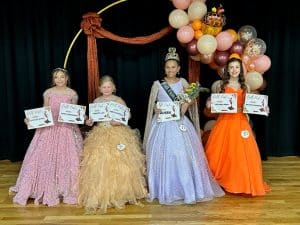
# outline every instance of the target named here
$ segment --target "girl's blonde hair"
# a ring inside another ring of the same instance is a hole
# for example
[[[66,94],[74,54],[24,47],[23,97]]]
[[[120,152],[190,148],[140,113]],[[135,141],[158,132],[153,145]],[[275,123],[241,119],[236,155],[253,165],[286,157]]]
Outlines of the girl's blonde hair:
[[[101,82],[99,82],[100,88],[103,84],[103,83],[107,82],[111,82],[113,86],[113,92],[115,95],[116,91],[116,86],[114,81],[112,77],[108,75],[105,75],[101,77],[99,81]],[[99,94],[102,95],[102,93]]]
[[[61,68],[57,68],[53,69],[51,73],[52,79],[52,84],[50,85],[55,86],[54,78],[55,76],[58,72],[62,72],[65,76],[67,79],[66,86],[70,87],[70,76],[69,72],[65,69]]]

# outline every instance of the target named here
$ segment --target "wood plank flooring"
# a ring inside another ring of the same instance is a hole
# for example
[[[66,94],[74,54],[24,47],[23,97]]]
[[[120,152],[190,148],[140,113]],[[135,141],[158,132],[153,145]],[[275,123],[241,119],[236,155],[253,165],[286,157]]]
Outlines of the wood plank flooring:
[[[234,224],[243,225],[300,225],[300,158],[295,156],[288,157],[269,157],[267,161],[263,161],[263,167],[265,180],[272,186],[272,191],[265,196],[252,198],[232,195],[228,194],[226,196],[206,202],[198,203],[194,205],[186,205],[168,206],[160,205],[156,202],[152,203],[143,202],[143,207],[133,205],[129,205],[124,209],[121,210],[109,209],[107,214],[101,215],[86,215],[83,208],[62,204],[56,207],[36,206],[30,200],[28,205],[24,207],[12,203],[12,197],[8,193],[8,188],[15,183],[20,167],[20,162],[16,163],[12,163],[6,160],[0,162],[0,224],[15,225],[34,225],[41,224],[56,225],[60,224],[69,225],[94,225],[98,224],[103,225],[230,225]]]

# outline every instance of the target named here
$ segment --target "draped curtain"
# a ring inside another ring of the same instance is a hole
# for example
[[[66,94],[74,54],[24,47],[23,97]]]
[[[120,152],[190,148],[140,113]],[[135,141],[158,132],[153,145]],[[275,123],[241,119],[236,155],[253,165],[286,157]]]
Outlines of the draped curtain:
[[[62,67],[67,49],[71,41],[80,28],[82,16],[88,12],[96,11],[110,4],[113,0],[103,1],[92,1],[72,2],[65,0],[42,1],[32,0],[13,0],[7,2],[0,7],[0,73],[2,79],[0,83],[1,124],[0,143],[1,147],[0,159],[8,159],[13,161],[22,160],[34,131],[28,131],[23,121],[24,117],[24,110],[42,106],[42,92],[49,87],[51,79],[50,74],[51,70],[56,67]],[[236,30],[243,25],[252,25],[257,29],[258,37],[264,40],[267,46],[267,55],[271,58],[272,64],[270,70],[263,75],[267,82],[267,87],[263,93],[269,95],[270,117],[252,117],[259,145],[266,155],[284,156],[289,155],[299,155],[299,143],[297,139],[297,135],[299,128],[299,90],[298,86],[300,82],[298,57],[300,50],[299,26],[300,20],[296,7],[287,7],[294,4],[289,0],[282,3],[274,3],[270,4],[255,0],[250,3],[238,2],[224,2],[225,14],[227,18],[227,23],[224,29],[231,28]],[[176,39],[176,30],[172,30],[170,34],[146,45],[134,45],[116,42],[101,38],[96,40],[98,55],[99,74],[109,74],[113,76],[117,84],[117,94],[123,97],[131,109],[133,117],[130,121],[130,127],[139,129],[143,133],[147,102],[152,82],[163,77],[163,57],[169,46],[175,46],[179,51],[181,58],[181,76],[188,78],[189,58],[184,48]],[[113,33],[123,37],[137,37],[151,35],[168,26],[168,15],[174,8],[171,1],[160,1],[128,0],[101,15],[103,19],[102,26]],[[79,93],[79,104],[88,105],[87,56],[87,38],[84,34],[79,37],[72,50],[67,67],[71,74],[71,86]],[[219,79],[215,72],[205,65],[199,65],[197,73],[201,73],[200,81],[203,86],[209,87],[215,79]],[[199,98],[202,106],[206,95]],[[201,113],[202,120],[200,125],[203,126],[205,119]],[[207,1],[209,10],[212,3]]]

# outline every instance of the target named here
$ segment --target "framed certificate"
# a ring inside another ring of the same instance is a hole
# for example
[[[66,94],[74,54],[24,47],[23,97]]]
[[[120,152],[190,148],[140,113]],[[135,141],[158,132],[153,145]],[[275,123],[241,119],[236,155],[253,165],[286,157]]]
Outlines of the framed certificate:
[[[53,119],[50,106],[46,106],[48,107],[44,107],[27,110],[24,110],[25,114],[25,115],[28,120],[27,128],[29,129],[33,129],[50,126],[54,125]]]
[[[61,103],[60,105],[60,109],[59,113],[58,122],[70,123],[79,124],[84,124],[84,118],[86,107],[86,106],[77,105],[75,104]]]
[[[156,107],[161,110],[161,111],[158,116],[157,121],[160,122],[164,122],[168,121],[179,120],[180,118],[180,106],[178,102],[157,102]]]
[[[113,120],[117,122],[119,122],[126,125],[128,124],[128,122],[130,114],[130,109],[127,107],[119,103],[110,101],[112,102],[109,102],[109,117]]]
[[[211,112],[214,113],[236,113],[237,111],[237,94],[235,93],[215,93],[211,94]]]
[[[268,116],[269,111],[268,102],[268,96],[266,95],[255,94],[251,94],[247,93],[245,97],[245,102],[243,107],[243,111],[244,113],[253,114],[263,115]]]
[[[109,116],[109,102],[105,102],[101,103],[93,103],[89,104],[89,118],[96,122],[106,121],[110,121],[112,119]]]

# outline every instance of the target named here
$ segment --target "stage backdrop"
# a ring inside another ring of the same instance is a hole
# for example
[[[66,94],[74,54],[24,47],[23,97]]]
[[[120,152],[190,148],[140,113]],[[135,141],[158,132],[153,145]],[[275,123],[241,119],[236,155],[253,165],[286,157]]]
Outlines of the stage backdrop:
[[[1,148],[0,159],[8,159],[13,161],[22,160],[34,131],[28,131],[23,121],[24,117],[24,110],[42,106],[42,92],[49,87],[51,79],[50,72],[56,67],[63,67],[66,52],[72,40],[80,28],[81,16],[87,12],[96,12],[115,1],[109,0],[98,1],[94,0],[73,1],[61,0],[44,1],[32,0],[10,0],[1,5],[0,12],[0,72],[2,80],[0,84],[1,124]],[[262,93],[269,95],[270,117],[256,116],[251,118],[253,122],[258,142],[263,156],[270,155],[274,156],[299,155],[299,143],[297,135],[299,128],[299,103],[300,65],[299,61],[300,43],[299,28],[300,19],[299,13],[291,0],[284,1],[279,3],[271,3],[255,0],[250,2],[238,1],[206,1],[208,9],[221,3],[225,9],[227,22],[224,28],[237,30],[244,25],[250,25],[255,27],[259,37],[266,42],[267,48],[266,54],[271,58],[271,68],[263,75],[267,82],[267,87]],[[131,127],[139,129],[143,135],[148,97],[152,82],[163,77],[163,59],[168,46],[176,46],[182,59],[182,67],[181,76],[187,77],[187,54],[184,48],[177,42],[175,29],[170,35],[152,43],[143,46],[122,44],[103,39],[97,41],[99,58],[100,74],[109,74],[114,77],[117,84],[117,94],[123,97],[132,111]],[[119,35],[130,37],[148,35],[158,31],[168,25],[168,15],[174,8],[170,0],[129,0],[108,10],[102,14],[103,21],[102,25],[107,29]],[[78,38],[74,45],[68,60],[67,68],[71,74],[71,85],[79,93],[79,104],[87,104],[87,82],[86,53],[87,49],[86,36],[82,33]],[[219,76],[205,65],[201,65],[201,82],[203,86],[210,86]],[[201,127],[207,119],[201,113]],[[202,99],[208,96],[203,95],[200,100],[200,108],[204,106]]]

